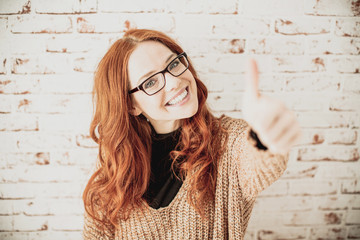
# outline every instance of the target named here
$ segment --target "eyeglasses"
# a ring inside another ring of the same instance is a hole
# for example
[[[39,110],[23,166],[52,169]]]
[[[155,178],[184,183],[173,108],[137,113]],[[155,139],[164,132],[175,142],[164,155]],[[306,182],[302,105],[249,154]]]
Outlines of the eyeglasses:
[[[177,77],[184,73],[188,68],[189,67],[189,63],[187,59],[187,53],[183,52],[170,62],[165,69],[161,71],[154,74],[145,80],[137,87],[133,89],[128,92],[130,94],[136,92],[140,90],[144,91],[147,95],[153,95],[160,91],[164,87],[166,83],[165,74],[167,72],[171,74],[172,76]]]

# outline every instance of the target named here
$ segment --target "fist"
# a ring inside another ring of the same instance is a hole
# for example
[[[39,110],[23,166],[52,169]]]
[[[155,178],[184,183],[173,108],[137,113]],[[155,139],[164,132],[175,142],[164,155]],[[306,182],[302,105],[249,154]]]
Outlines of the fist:
[[[258,72],[256,63],[252,58],[249,63],[246,80],[246,86],[243,101],[243,114],[244,118],[256,134],[262,143],[274,154],[287,154],[292,146],[295,145],[300,138],[301,134],[300,127],[293,112],[287,109],[284,103],[276,99],[260,95],[258,88]]]

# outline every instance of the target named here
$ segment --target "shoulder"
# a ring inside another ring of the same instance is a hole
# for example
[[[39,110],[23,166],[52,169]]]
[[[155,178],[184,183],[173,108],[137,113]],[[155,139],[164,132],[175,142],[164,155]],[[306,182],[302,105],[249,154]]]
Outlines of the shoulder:
[[[230,117],[225,115],[224,114],[221,118],[221,123],[222,127],[226,129],[230,135],[234,134],[236,135],[240,134],[246,130],[249,126],[247,122],[243,119],[239,119]]]

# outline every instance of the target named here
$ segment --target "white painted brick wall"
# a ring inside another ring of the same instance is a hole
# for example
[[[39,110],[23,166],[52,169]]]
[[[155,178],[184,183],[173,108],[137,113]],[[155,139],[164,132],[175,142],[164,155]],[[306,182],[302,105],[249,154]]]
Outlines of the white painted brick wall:
[[[303,136],[299,144],[291,150],[288,169],[278,181],[259,195],[245,238],[250,240],[281,239],[360,239],[360,163],[359,159],[360,123],[360,6],[359,0],[266,0],[154,1],[136,0],[128,1],[106,0],[0,0],[0,231],[0,240],[81,239],[83,206],[81,196],[87,180],[94,169],[97,155],[97,147],[88,134],[92,111],[91,97],[93,73],[98,62],[110,45],[130,27],[158,29],[177,39],[187,52],[209,90],[208,104],[217,116],[223,113],[233,117],[242,118],[241,101],[244,88],[245,63],[250,55],[259,63],[261,93],[283,100],[296,114],[303,130]]]

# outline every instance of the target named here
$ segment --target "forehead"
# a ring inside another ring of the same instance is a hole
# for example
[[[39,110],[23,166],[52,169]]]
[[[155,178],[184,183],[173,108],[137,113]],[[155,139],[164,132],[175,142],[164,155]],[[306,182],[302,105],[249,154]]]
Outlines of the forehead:
[[[128,72],[131,85],[135,85],[141,77],[148,73],[152,71],[158,71],[162,70],[167,59],[173,52],[167,47],[160,42],[152,41],[144,41],[146,42],[139,43],[135,49],[132,53],[129,58],[128,65]]]

